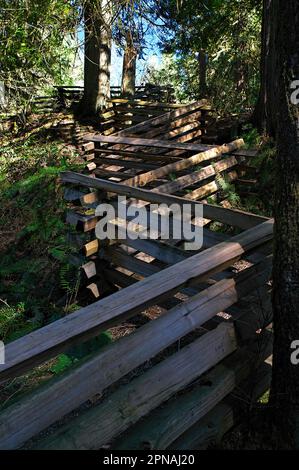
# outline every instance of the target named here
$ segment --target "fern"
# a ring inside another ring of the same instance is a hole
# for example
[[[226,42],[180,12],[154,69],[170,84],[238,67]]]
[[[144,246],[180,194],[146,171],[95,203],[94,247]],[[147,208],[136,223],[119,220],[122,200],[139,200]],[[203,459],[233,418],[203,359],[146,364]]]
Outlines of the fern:
[[[60,284],[63,290],[64,290],[68,293],[72,293],[72,288],[70,280],[70,274],[71,268],[70,270],[70,265],[66,264],[65,264],[61,266],[59,275],[60,277]]]
[[[251,148],[260,145],[261,139],[261,137],[257,129],[255,128],[250,124],[247,124],[243,126],[243,132],[242,136],[244,140],[246,147],[247,148]]]
[[[235,186],[230,183],[225,177],[219,174],[217,174],[215,179],[218,186],[223,194],[224,197],[230,202],[232,206],[237,207],[240,205],[240,198],[238,194],[237,194],[235,190]]]
[[[0,309],[0,340],[6,341],[12,333],[24,326],[26,321],[24,317],[24,312],[25,308],[23,303],[20,303],[14,307],[9,305],[2,301],[4,305]]]
[[[68,297],[68,300],[66,304],[64,309],[65,313],[70,313],[76,309],[76,305],[74,303],[76,299],[80,283],[80,272],[73,266],[69,264],[65,264],[60,267],[60,284],[61,288],[65,291]]]

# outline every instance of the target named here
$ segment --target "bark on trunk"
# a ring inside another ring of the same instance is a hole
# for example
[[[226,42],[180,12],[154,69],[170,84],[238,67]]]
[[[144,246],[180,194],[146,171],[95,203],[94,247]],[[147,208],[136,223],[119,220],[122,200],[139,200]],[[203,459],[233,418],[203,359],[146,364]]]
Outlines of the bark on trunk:
[[[85,30],[85,52],[84,75],[84,94],[82,104],[82,111],[86,114],[95,114],[104,107],[106,106],[107,101],[110,97],[110,75],[111,53],[111,25],[110,0],[98,0],[97,7],[93,1],[89,0],[86,3],[84,12]]]
[[[206,97],[207,93],[206,73],[207,69],[207,56],[204,50],[200,50],[198,58],[199,62],[199,99]]]
[[[134,45],[131,34],[128,34],[127,39],[127,43],[126,48],[124,52],[123,63],[122,80],[121,91],[122,95],[129,97],[133,97],[135,93],[136,69],[137,51]]]
[[[246,85],[248,77],[248,68],[246,63],[244,60],[243,55],[246,48],[246,42],[243,35],[243,31],[245,28],[247,19],[246,16],[246,8],[247,6],[244,1],[241,1],[238,11],[238,20],[234,26],[233,25],[232,33],[234,37],[233,43],[237,53],[235,57],[234,66],[234,73],[235,91],[238,98],[239,104],[243,107],[246,101]]]
[[[274,27],[275,13],[273,4],[273,0],[263,0],[263,13],[261,39],[260,81],[260,90],[259,95],[252,118],[253,125],[262,133],[264,132],[273,137],[275,136],[276,126],[274,117],[275,113],[275,109],[270,108],[275,100],[274,89],[275,89],[276,69],[275,44],[275,25]]]
[[[271,108],[276,119],[277,137],[277,156],[275,216],[275,242],[273,276],[274,349],[273,358],[273,373],[270,400],[271,410],[274,416],[274,421],[278,428],[280,440],[285,440],[288,445],[299,447],[298,432],[299,400],[299,364],[296,364],[296,354],[291,358],[293,341],[299,341],[299,143],[298,106],[292,102],[291,97],[292,91],[291,84],[294,80],[299,79],[299,5],[298,0],[272,0],[273,5],[274,21],[273,25],[276,29],[276,39],[272,53],[276,56],[278,66],[276,72],[277,82],[272,94],[276,97],[271,103]]]

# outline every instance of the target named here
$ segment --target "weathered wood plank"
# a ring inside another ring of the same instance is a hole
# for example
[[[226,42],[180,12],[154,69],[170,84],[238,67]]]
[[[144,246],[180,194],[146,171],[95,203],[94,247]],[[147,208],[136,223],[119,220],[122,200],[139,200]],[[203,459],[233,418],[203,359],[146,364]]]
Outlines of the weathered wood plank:
[[[37,443],[35,448],[42,449],[98,449],[118,434],[126,429],[175,393],[183,388],[236,349],[236,341],[232,325],[221,324],[214,330],[206,334],[168,358],[118,390],[103,403],[74,419],[70,425],[64,426],[51,436]]]
[[[247,251],[263,244],[272,239],[273,233],[273,220],[269,220],[232,238],[228,241],[219,244],[165,269],[160,273],[155,274],[124,290],[116,293],[38,330],[7,345],[6,350],[6,363],[0,366],[0,380],[16,375],[67,348],[69,345],[94,336],[101,330],[118,323],[150,305],[154,305],[158,300],[171,293],[177,292],[193,278],[205,279],[214,273],[231,264]]]
[[[228,279],[220,281],[182,304],[172,309],[157,319],[138,329],[138,331],[110,345],[105,351],[96,353],[93,357],[69,372],[31,393],[9,407],[0,414],[0,448],[10,449],[19,447],[27,440],[69,412],[94,395],[101,392],[110,385],[132,370],[151,358],[180,338],[194,329],[199,327],[218,313],[238,301],[241,297],[263,285],[269,273],[269,268],[264,268],[264,262],[248,269],[237,275],[235,279]],[[122,281],[122,273],[115,271],[116,279],[112,277],[113,282],[124,282],[125,287],[135,281],[131,277],[128,285],[126,276]]]
[[[163,161],[175,161],[179,158],[166,155],[162,155],[158,153],[151,153],[144,151],[133,151],[118,149],[105,148],[105,149],[99,148],[101,149],[96,149],[94,150],[96,154],[103,154],[118,155],[128,157],[132,157],[137,159],[150,160],[158,162]]]
[[[168,243],[174,241],[174,236],[172,222],[174,216],[168,208],[164,208],[164,211],[161,206],[158,211],[152,211],[152,213],[149,209],[146,213],[146,227],[150,228],[151,224],[151,220],[152,214],[155,214],[155,220],[157,231],[157,233],[161,233],[163,229],[162,227],[163,223],[163,217],[169,216],[170,223],[168,237]],[[221,233],[217,233],[205,228],[202,228],[203,232],[203,248],[208,248],[229,238],[228,235]],[[127,210],[128,206],[130,207],[130,212],[134,214],[133,216],[126,215],[126,220],[129,221],[134,220],[136,214],[141,207],[146,207],[147,203],[141,204],[140,200],[138,204],[130,203],[124,204],[124,211]],[[202,219],[199,220],[192,220],[191,222],[187,221],[188,222],[181,221],[181,228],[185,229],[184,226],[188,229],[187,233],[191,228],[194,233],[196,226],[201,225]],[[113,207],[114,207],[116,216],[124,217],[124,213],[119,214],[119,210],[118,203],[112,200],[110,202]]]
[[[270,347],[264,347],[264,351],[259,354],[250,352],[247,348],[242,349],[236,352],[204,377],[203,384],[199,384],[191,389],[170,401],[163,407],[155,410],[141,422],[129,430],[125,437],[112,447],[116,449],[142,450],[146,444],[147,449],[164,450],[176,439],[205,415],[212,410],[215,405],[230,393],[245,377],[249,375],[253,367],[256,369],[261,363],[271,352]]]
[[[201,109],[208,104],[207,100],[200,100],[200,101],[184,106],[180,107],[180,108],[166,113],[161,116],[156,117],[131,127],[129,130],[123,130],[117,133],[120,136],[131,134],[135,134],[141,132],[145,132],[155,127],[162,126],[160,125],[169,121],[175,121],[183,117],[187,114],[191,114]]]
[[[94,172],[94,173],[100,177],[105,178],[116,177],[122,180],[125,179],[130,176],[135,177],[138,172],[137,170],[131,172],[125,169],[122,170],[124,171],[109,170],[105,168],[96,168]],[[142,165],[141,163],[139,170],[139,172],[142,171]]]
[[[121,98],[116,98],[118,99],[113,99],[109,101],[112,103],[118,104],[123,104],[137,106],[145,106],[151,108],[151,107],[156,108],[160,108],[164,109],[171,108],[169,109],[174,108],[174,109],[179,108],[183,105],[175,103],[162,103],[154,101],[142,100],[132,100]]]
[[[169,164],[152,171],[143,174],[127,180],[123,183],[132,186],[142,186],[158,178],[160,178],[172,172],[176,172],[193,166],[200,163],[220,156],[224,154],[224,153],[228,153],[238,148],[242,147],[244,143],[243,139],[240,139],[233,142],[217,147],[211,149],[204,152],[201,152],[188,158],[175,162]]]
[[[154,192],[167,193],[171,194],[176,192],[189,186],[204,180],[224,171],[237,165],[237,161],[235,157],[229,157],[227,158],[215,163],[214,165],[209,165],[200,170],[194,172],[190,174],[179,177],[176,180],[157,187],[152,190]]]
[[[208,413],[171,444],[167,449],[180,450],[191,450],[189,449],[203,450],[207,449],[211,446],[219,446],[223,437],[227,431],[242,421],[248,411],[250,406],[257,406],[256,401],[270,388],[272,369],[269,363],[264,363],[255,371],[254,378],[254,387],[251,375],[249,373],[249,378],[236,387],[231,393]],[[250,395],[247,393],[250,389]]]
[[[200,152],[205,151],[211,148],[210,146],[198,144],[189,144],[177,143],[174,141],[161,140],[136,138],[119,136],[120,135],[112,136],[106,136],[94,134],[86,134],[83,139],[88,142],[94,142],[116,144],[157,148],[175,149],[187,151]]]
[[[65,182],[77,184],[118,194],[141,200],[155,203],[176,204],[180,205],[183,208],[186,203],[186,199],[181,197],[165,194],[154,193],[154,192],[146,189],[131,187],[127,185],[93,178],[74,172],[62,172],[61,177],[62,181]],[[215,220],[228,225],[235,226],[245,229],[258,225],[267,220],[267,218],[242,211],[225,208],[205,203],[203,206],[203,214],[204,218]],[[201,203],[194,201],[187,201],[191,203],[192,210],[195,210],[195,205]]]

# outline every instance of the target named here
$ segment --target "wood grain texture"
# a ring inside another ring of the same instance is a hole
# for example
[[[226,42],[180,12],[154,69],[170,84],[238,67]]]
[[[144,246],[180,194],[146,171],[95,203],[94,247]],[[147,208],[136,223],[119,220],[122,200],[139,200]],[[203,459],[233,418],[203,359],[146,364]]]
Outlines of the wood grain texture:
[[[155,410],[140,423],[130,429],[126,435],[117,443],[112,448],[117,449],[142,450],[146,444],[147,449],[164,450],[183,433],[209,412],[225,397],[234,390],[239,383],[252,372],[252,368],[257,369],[257,364],[261,364],[266,357],[270,354],[271,347],[263,348],[260,355],[255,354],[246,348],[241,349],[225,360],[212,371],[206,374],[204,382],[195,386],[190,390],[184,393],[170,401],[163,407]],[[230,425],[234,422],[231,408],[221,410]],[[230,412],[228,416],[226,414],[229,410]],[[220,425],[219,432],[222,430]]]
[[[64,172],[60,174],[62,182],[78,184],[92,188],[99,189],[113,193],[120,194],[132,198],[153,203],[177,204],[183,207],[186,203],[186,199],[178,196],[156,193],[147,189],[131,187],[122,183],[118,183],[88,176],[73,172]],[[203,214],[204,218],[218,221],[232,226],[236,226],[242,229],[247,229],[268,220],[267,218],[239,210],[226,208],[205,203],[203,206]],[[189,201],[194,212],[196,204],[202,204],[199,202],[193,201]]]
[[[236,341],[232,325],[221,324],[214,330],[201,337],[152,368],[125,386],[120,388],[101,404],[74,419],[70,425],[64,426],[51,436],[38,443],[35,448],[42,449],[98,449],[118,434],[125,430],[135,422],[187,385],[236,349]]]
[[[139,146],[156,148],[175,149],[181,150],[188,151],[200,152],[205,151],[211,148],[210,146],[199,144],[187,144],[179,143],[165,140],[151,139],[147,138],[145,139],[136,137],[125,137],[117,135],[113,136],[106,136],[94,134],[88,134],[84,136],[84,140],[88,142],[108,143],[113,144],[118,144],[134,146]]]
[[[170,163],[164,166],[127,180],[122,183],[126,184],[133,186],[142,186],[158,178],[160,178],[172,172],[180,171],[184,169],[189,168],[200,163],[220,156],[242,147],[244,143],[243,139],[239,139],[230,143],[216,147],[194,155],[188,158],[183,159],[177,162]]]
[[[95,394],[99,393],[135,368],[151,358],[180,338],[196,328],[201,326],[219,312],[224,310],[248,293],[258,288],[266,282],[269,276],[269,266],[264,261],[257,265],[242,272],[234,279],[224,279],[192,297],[187,301],[175,307],[157,319],[145,325],[132,334],[107,347],[105,351],[98,353],[80,366],[49,383],[9,407],[0,414],[0,449],[17,448],[30,438],[75,408]]]
[[[6,364],[0,366],[0,381],[10,376],[16,375],[38,363],[66,349],[69,345],[97,335],[99,331],[122,321],[150,305],[154,305],[161,297],[176,292],[194,278],[205,278],[231,264],[247,251],[263,244],[272,239],[273,233],[273,220],[269,220],[232,238],[165,269],[162,273],[158,273],[128,288],[124,291],[120,291],[89,306],[81,309],[64,318],[58,320],[7,345],[6,350]]]

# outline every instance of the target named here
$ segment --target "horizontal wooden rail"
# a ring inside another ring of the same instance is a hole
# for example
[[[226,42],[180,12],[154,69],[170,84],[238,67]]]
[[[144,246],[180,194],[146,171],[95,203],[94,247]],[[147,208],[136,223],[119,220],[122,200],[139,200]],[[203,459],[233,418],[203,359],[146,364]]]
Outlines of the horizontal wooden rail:
[[[224,154],[232,151],[242,147],[244,143],[243,139],[239,139],[232,142],[221,146],[215,147],[187,158],[180,160],[177,162],[170,163],[155,170],[151,170],[148,172],[129,179],[123,183],[134,186],[143,186],[152,181],[158,178],[160,178],[172,172],[177,172],[189,168],[198,164],[214,158],[219,157]]]
[[[162,450],[166,449],[176,439],[210,411],[216,404],[234,390],[244,378],[251,374],[253,370],[256,372],[261,364],[271,353],[271,338],[267,334],[258,340],[261,349],[259,353],[253,352],[245,348],[241,349],[225,360],[205,376],[205,380],[173,399],[168,401],[163,407],[155,410],[141,422],[132,427],[113,447],[113,449],[120,449],[141,450],[146,442],[147,449]],[[262,340],[264,340],[264,351],[262,348]]]
[[[266,391],[269,390],[271,383],[272,367],[267,361],[260,365],[262,366],[254,368],[254,381],[252,379],[253,375],[251,372],[247,379],[241,383],[228,395],[209,412],[200,419],[177,439],[171,443],[167,450],[172,449],[178,451],[194,449],[199,450],[205,450],[212,446],[220,446],[223,436],[234,426],[241,423],[248,415],[248,410],[251,405],[255,406],[258,399],[263,396]],[[124,442],[122,441],[119,446],[116,444],[115,448],[121,449]]]
[[[142,327],[135,333],[109,346],[105,352],[100,352],[75,369],[40,388],[9,407],[0,414],[0,448],[10,449],[19,447],[26,441],[97,393],[101,392],[110,385],[135,368],[151,358],[180,338],[194,329],[199,327],[219,312],[226,309],[248,293],[257,289],[265,283],[269,277],[271,269],[271,258],[240,273],[234,278],[222,280],[178,306],[169,311],[159,318]]]
[[[88,176],[73,172],[63,172],[61,175],[61,180],[66,183],[71,183],[123,195],[128,197],[159,204],[177,204],[183,207],[187,203],[186,199],[181,197],[167,194],[162,194],[141,188],[131,187],[127,185]],[[247,229],[257,225],[268,220],[267,218],[235,209],[230,209],[205,203],[203,206],[203,217],[209,219],[215,220],[225,224],[238,227],[242,229]],[[201,203],[193,200],[187,202],[191,204],[192,209],[195,211],[195,205]]]
[[[122,136],[135,134],[141,132],[145,132],[152,129],[154,127],[161,126],[161,124],[166,123],[172,120],[178,119],[201,109],[206,106],[207,106],[208,102],[207,100],[200,100],[200,101],[183,106],[178,109],[173,110],[163,114],[161,116],[155,117],[131,127],[127,129],[122,130],[117,133],[118,136]]]
[[[198,144],[194,144],[176,143],[175,141],[171,141],[154,139],[146,139],[130,137],[114,136],[106,136],[94,134],[88,134],[84,136],[83,140],[87,142],[92,142],[116,144],[120,144],[124,145],[150,147],[156,148],[177,149],[187,151],[202,152],[217,146],[211,146]]]
[[[216,175],[229,169],[237,165],[238,163],[235,157],[231,156],[221,160],[217,162],[212,165],[209,165],[200,170],[194,172],[190,174],[179,177],[174,181],[161,185],[156,188],[152,189],[153,192],[166,193],[172,194],[187,187],[211,177]]]
[[[152,368],[125,386],[120,388],[101,404],[74,419],[69,425],[64,426],[51,436],[37,443],[35,448],[42,449],[98,449],[118,434],[125,430],[135,422],[187,385],[236,349],[236,342],[233,325],[221,324],[214,330],[209,332]]]
[[[153,305],[160,299],[179,290],[194,278],[205,279],[212,273],[216,272],[230,265],[247,251],[262,245],[272,239],[273,233],[273,220],[269,220],[232,238],[165,269],[165,270],[141,281],[137,284],[127,288],[67,316],[7,345],[6,350],[6,363],[0,366],[0,380],[17,375],[66,349],[70,345],[98,335],[100,331],[132,316],[147,307]]]

